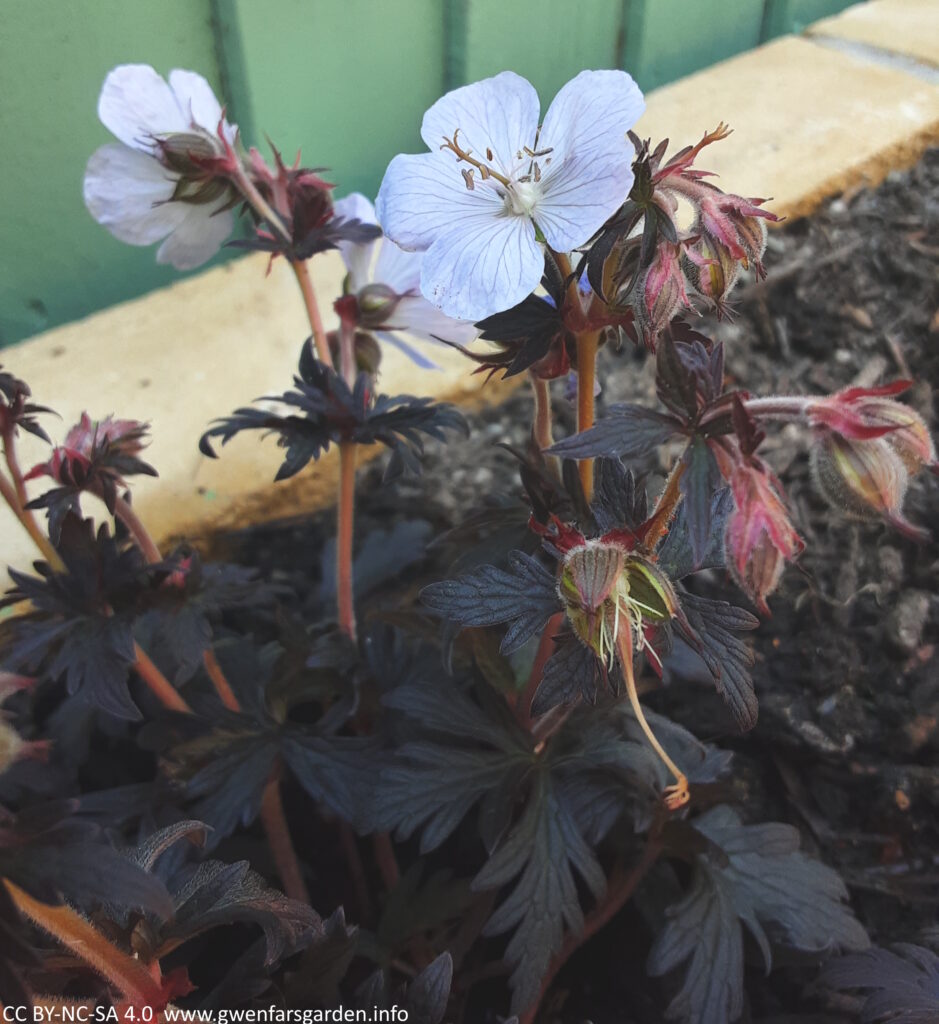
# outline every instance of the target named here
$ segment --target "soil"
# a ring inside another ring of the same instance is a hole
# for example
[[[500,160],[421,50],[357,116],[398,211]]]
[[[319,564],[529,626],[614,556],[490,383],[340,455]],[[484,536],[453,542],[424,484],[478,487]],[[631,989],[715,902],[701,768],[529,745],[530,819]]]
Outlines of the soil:
[[[807,550],[771,600],[773,614],[754,635],[760,719],[752,733],[740,735],[712,688],[675,666],[647,701],[699,735],[736,751],[735,776],[748,820],[787,820],[801,828],[806,848],[839,871],[849,887],[854,908],[876,943],[911,941],[939,945],[939,547],[935,540],[919,545],[879,525],[845,521],[820,500],[812,487],[804,432],[792,425],[768,438],[765,454],[783,479]],[[939,370],[939,149],[908,172],[893,174],[879,189],[837,197],[812,217],[772,231],[766,260],[768,280],[738,285],[733,319],[702,318],[699,329],[724,342],[732,380],[756,394],[829,392],[845,385],[906,377],[916,380],[908,399],[934,428]],[[531,396],[524,387],[505,403],[471,416],[469,440],[428,446],[423,479],[384,484],[377,463],[360,473],[357,528],[360,538],[404,522],[409,565],[394,579],[391,602],[404,606],[420,583],[448,572],[441,548],[427,544],[478,508],[482,494],[518,492],[514,460],[498,442],[525,443]],[[638,901],[571,960],[556,982],[558,1021],[657,1022],[662,993],[642,972],[650,935]],[[330,513],[259,527],[221,539],[228,555],[288,584],[297,592],[300,615],[320,606],[324,541],[334,532]],[[746,1020],[772,1024],[833,1024],[854,1019],[811,990],[814,966],[782,963],[765,981],[757,968],[749,973]],[[622,400],[654,402],[651,363],[631,348],[602,352],[600,407]],[[905,508],[913,523],[935,525],[939,482],[922,476],[912,485]],[[574,417],[558,381],[554,392],[567,431]],[[651,495],[660,488],[663,464],[645,466]],[[380,598],[372,606],[389,604],[387,583]],[[745,605],[728,585],[724,595]]]

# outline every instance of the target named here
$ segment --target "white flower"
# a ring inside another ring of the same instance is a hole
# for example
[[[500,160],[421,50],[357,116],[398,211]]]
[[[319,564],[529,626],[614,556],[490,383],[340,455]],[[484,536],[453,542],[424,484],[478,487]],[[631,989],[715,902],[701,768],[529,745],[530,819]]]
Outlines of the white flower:
[[[386,237],[367,243],[339,242],[339,249],[347,269],[349,291],[357,296],[364,326],[380,339],[397,347],[422,368],[436,368],[436,364],[399,337],[399,331],[430,341],[442,339],[460,344],[470,343],[479,333],[472,323],[451,318],[427,301],[419,292],[423,254],[404,251]],[[367,224],[377,224],[375,211],[370,201],[358,192],[335,202],[334,211],[338,219],[356,219]]]
[[[642,94],[630,76],[621,71],[584,71],[564,86],[553,101],[539,130],[539,100],[533,85],[510,71],[450,92],[437,101],[424,115],[421,134],[432,153],[396,156],[387,169],[376,203],[379,220],[386,234],[405,250],[425,251],[420,285],[424,296],[451,316],[477,321],[519,303],[537,287],[543,272],[543,255],[535,228],[554,251],[567,252],[585,243],[624,202],[632,185],[634,149],[626,134],[645,108]]]
[[[194,268],[212,257],[232,232],[234,217],[230,209],[225,209],[231,199],[231,191],[202,174],[202,184],[184,179],[187,150],[203,156],[224,156],[224,143],[233,144],[238,129],[222,119],[222,109],[206,80],[193,71],[171,70],[168,83],[149,65],[123,65],[111,70],[104,83],[97,108],[100,120],[121,141],[100,147],[89,160],[84,179],[84,200],[93,217],[121,241],[136,245],[150,245],[165,238],[157,253],[157,261],[182,269]]]

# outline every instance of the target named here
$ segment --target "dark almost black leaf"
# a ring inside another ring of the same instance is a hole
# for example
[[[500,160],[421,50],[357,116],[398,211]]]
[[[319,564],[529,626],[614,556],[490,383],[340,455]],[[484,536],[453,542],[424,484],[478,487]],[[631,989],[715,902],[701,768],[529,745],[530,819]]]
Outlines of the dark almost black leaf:
[[[293,1006],[309,1004],[331,1006],[340,1002],[339,987],[355,955],[359,940],[359,933],[357,927],[347,925],[343,908],[339,907],[324,923],[321,934],[315,935],[301,957],[296,971],[288,976],[286,986],[287,1004]]]
[[[606,884],[604,873],[578,828],[575,816],[545,769],[534,774],[526,808],[521,817],[474,879],[473,886],[476,890],[491,889],[514,883],[511,890],[487,923],[484,934],[493,935],[514,931],[506,949],[506,957],[513,966],[511,979],[513,1012],[519,1012],[529,1006],[537,996],[551,958],[560,948],[565,929],[576,932],[583,928],[583,914],[578,896],[575,870],[596,899],[601,900]]]
[[[550,453],[574,459],[581,459],[601,456],[634,459],[640,458],[650,453],[659,445],[681,432],[683,424],[675,417],[637,405],[625,403],[609,406],[609,415],[589,429],[558,442],[549,449]]]
[[[112,847],[101,830],[91,823],[67,817],[72,807],[64,801],[35,806],[14,816],[0,809],[0,878],[6,878],[43,903],[59,903],[63,897],[72,904],[88,911],[102,904],[149,911],[161,917],[169,916],[173,908],[164,884]]]
[[[381,236],[381,229],[376,225],[364,223],[355,218],[347,219],[334,218],[312,228],[295,240],[292,245],[288,245],[279,238],[268,235],[260,235],[247,239],[235,239],[225,243],[229,247],[271,253],[289,253],[294,260],[305,260],[316,254],[338,248],[340,242],[347,241],[353,244],[363,244],[374,240]]]
[[[668,910],[668,921],[649,954],[648,970],[658,976],[685,964],[684,983],[668,1007],[666,1017],[693,1024],[734,1021],[743,1008],[743,924],[749,930],[762,952],[768,970],[771,965],[770,935],[801,950],[825,955],[838,948],[857,950],[868,946],[867,935],[846,904],[847,890],[835,871],[807,857],[799,849],[799,834],[793,827],[777,823],[748,826],[727,806],[715,807],[691,823],[721,855],[717,856],[697,855],[691,887],[683,900]]]
[[[354,737],[305,735],[298,729],[285,734],[281,746],[281,755],[299,783],[314,800],[326,806],[346,822],[357,823],[361,820],[364,797],[372,792],[374,783],[374,767],[368,755],[375,747],[374,741],[367,738]]]
[[[700,562],[696,564],[688,522],[688,509],[682,501],[667,533],[656,553],[657,564],[671,579],[678,580],[694,572],[715,568],[724,568],[726,564],[724,546],[724,536],[727,520],[735,507],[730,487],[722,487],[711,497],[710,520],[710,536],[706,547],[700,558]]]
[[[723,390],[723,348],[721,343],[714,343],[681,321],[676,321],[664,332],[656,350],[656,384],[658,397],[662,403],[685,421],[694,422],[702,411],[718,399]]]
[[[491,717],[448,680],[399,686],[384,697],[385,706],[406,715],[425,729],[424,738],[405,743],[398,751],[394,761],[383,769],[371,813],[374,830],[395,830],[402,839],[422,828],[421,848],[423,852],[436,848],[448,837],[476,803],[501,786],[507,775],[517,779],[517,772],[532,762],[530,738],[510,721]]]
[[[472,353],[471,357],[484,369],[504,371],[504,377],[514,376],[543,361],[550,364],[551,375],[562,372],[569,363],[568,349],[573,343],[574,339],[564,320],[557,302],[538,295],[530,295],[515,307],[483,319],[477,325],[481,331],[480,339],[496,343],[498,347],[495,351]]]
[[[442,1024],[448,1005],[453,973],[453,963],[449,952],[444,952],[419,973],[407,987],[405,1001],[409,1021],[413,1021],[417,1024]]]
[[[648,513],[647,495],[644,486],[638,485],[634,474],[617,458],[600,458],[595,462],[594,481],[594,496],[592,510],[598,529],[603,533],[624,527],[633,529],[646,520]]]
[[[595,654],[570,632],[556,638],[556,648],[546,663],[542,675],[542,679],[532,702],[531,713],[536,717],[544,714],[555,706],[575,704],[579,702],[594,703],[603,677],[600,664]]]
[[[306,904],[290,899],[271,887],[243,861],[229,865],[214,861],[208,861],[189,867],[172,878],[169,883],[176,909],[173,920],[163,928],[163,942],[184,941],[210,929],[238,922],[251,922],[260,926],[264,934],[267,950],[266,963],[271,964],[303,947],[312,935],[322,932],[322,923],[318,915]]]
[[[680,481],[680,485],[685,511],[684,521],[691,541],[692,554],[695,568],[701,567],[712,543],[713,534],[711,517],[715,493],[720,485],[721,477],[715,458],[706,441],[701,436],[695,436],[686,448],[682,458],[684,468]]]
[[[751,614],[724,601],[711,599],[683,592],[680,596],[681,606],[694,633],[687,638],[707,666],[714,679],[718,691],[730,708],[741,730],[749,730],[757,723],[758,705],[750,672],[755,660],[750,645],[735,634],[757,628],[759,620]],[[686,624],[676,622],[679,632],[687,633]]]
[[[380,961],[394,956],[416,936],[429,933],[452,921],[457,921],[473,901],[468,879],[454,879],[448,870],[433,871],[425,878],[424,862],[418,860],[402,875],[398,883],[388,894],[376,932],[374,958]],[[370,955],[370,951],[362,949],[363,955]]]
[[[51,444],[51,440],[36,420],[37,415],[53,411],[51,409],[28,402],[32,392],[27,384],[12,374],[0,368],[0,428],[15,430],[20,428]]]
[[[537,559],[522,552],[512,552],[508,572],[487,564],[456,579],[430,585],[420,593],[423,604],[442,617],[466,627],[475,627],[511,623],[500,648],[505,655],[516,649],[545,626],[549,618],[561,608],[554,577]]]
[[[900,943],[889,949],[877,948],[835,959],[824,966],[819,979],[822,985],[838,990],[859,990],[869,993],[861,1010],[860,1024],[935,1024],[939,1019],[939,957],[928,949],[911,944]]]
[[[444,441],[447,430],[467,431],[466,421],[453,406],[407,395],[376,397],[368,373],[359,374],[352,389],[335,371],[316,360],[309,339],[302,351],[293,389],[278,396],[267,396],[260,400],[280,403],[298,411],[287,415],[251,407],[238,408],[231,416],[218,419],[202,436],[198,445],[203,454],[216,458],[211,439],[219,439],[223,445],[243,430],[261,430],[278,435],[278,446],[286,450],[285,458],[276,475],[275,480],[288,479],[321,455],[332,444],[350,441],[360,444],[382,443],[393,452],[386,476],[392,476],[404,471],[420,473],[419,458],[423,451],[422,435]]]
[[[353,571],[357,596],[359,600],[396,577],[412,564],[426,557],[432,531],[431,524],[423,519],[405,519],[395,521],[388,529],[378,528],[369,532],[354,558]],[[336,573],[324,573],[319,590],[320,599],[325,604],[334,602],[336,591]],[[332,537],[324,547],[321,558],[323,564],[335,564],[335,541]]]
[[[137,614],[145,608],[155,587],[160,567],[147,565],[137,546],[111,537],[103,524],[95,534],[93,523],[68,516],[63,526],[59,550],[67,571],[54,573],[45,563],[37,563],[38,578],[10,570],[14,585],[0,605],[29,600],[33,609],[12,621],[3,661],[8,667],[65,679],[66,689],[116,717],[139,720],[140,714],[128,691],[128,677],[136,658],[132,625]]]

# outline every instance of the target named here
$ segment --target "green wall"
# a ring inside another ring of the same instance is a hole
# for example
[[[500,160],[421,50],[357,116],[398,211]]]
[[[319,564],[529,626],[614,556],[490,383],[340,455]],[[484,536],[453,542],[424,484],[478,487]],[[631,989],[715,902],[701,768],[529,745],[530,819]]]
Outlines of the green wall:
[[[80,193],[84,166],[93,149],[110,138],[95,116],[97,96],[107,71],[117,63],[148,62],[164,73],[176,66],[201,71],[224,98],[246,141],[266,149],[265,134],[290,158],[301,147],[306,165],[326,166],[341,192],[360,190],[373,195],[388,161],[397,151],[418,151],[421,113],[446,89],[511,67],[532,80],[546,104],[564,82],[585,67],[626,67],[647,90],[848,6],[845,0],[579,0],[311,0],[0,0],[0,240],[0,346],[175,280],[179,273],[155,264],[154,251],[119,244],[86,213]]]

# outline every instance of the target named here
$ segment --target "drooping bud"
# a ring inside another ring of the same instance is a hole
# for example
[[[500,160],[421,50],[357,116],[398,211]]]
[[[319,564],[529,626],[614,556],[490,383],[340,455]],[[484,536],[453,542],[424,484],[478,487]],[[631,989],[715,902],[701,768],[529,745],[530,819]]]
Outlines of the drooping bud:
[[[770,615],[766,599],[777,587],[785,564],[799,555],[804,548],[804,543],[793,527],[781,496],[778,480],[758,459],[750,458],[736,464],[729,476],[734,502],[734,508],[726,525],[724,539],[727,564],[736,582],[763,614]]]
[[[658,244],[653,261],[641,274],[637,283],[634,304],[636,324],[639,329],[644,343],[648,349],[654,350],[657,338],[682,308],[693,308],[688,298],[680,253],[682,246],[663,241]]]
[[[360,330],[356,330],[353,345],[355,366],[357,372],[365,372],[373,377],[378,374],[383,354],[380,344],[370,333]],[[332,358],[335,364],[339,364],[341,357],[340,337],[338,331],[329,331],[326,336]]]
[[[779,220],[777,216],[761,208],[762,199],[747,199],[713,190],[701,192],[697,198],[698,218],[694,231],[706,234],[725,247],[733,258],[747,267],[752,263],[757,277],[764,277],[765,273],[761,260],[766,248],[767,236],[766,222]]]
[[[727,248],[712,237],[702,232],[696,241],[685,246],[682,258],[682,268],[691,286],[716,310],[719,317],[724,315],[726,300],[738,278],[740,265]]]
[[[852,439],[833,432],[823,432],[818,436],[811,454],[811,465],[814,479],[820,492],[830,504],[852,518],[868,521],[884,519],[913,539],[922,540],[926,534],[903,518],[902,507],[909,480],[906,465],[886,436],[867,440]]]

